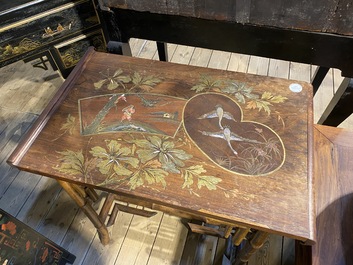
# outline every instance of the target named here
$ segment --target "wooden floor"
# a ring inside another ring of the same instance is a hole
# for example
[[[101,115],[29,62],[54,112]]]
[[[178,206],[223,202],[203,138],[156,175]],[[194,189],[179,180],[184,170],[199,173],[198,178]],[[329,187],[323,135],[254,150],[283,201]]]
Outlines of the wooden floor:
[[[131,265],[187,264],[204,265],[220,264],[219,254],[225,243],[212,237],[200,237],[201,248],[194,258],[183,254],[183,249],[187,239],[187,229],[179,218],[160,213],[149,219],[124,213],[119,213],[116,224],[108,229],[113,241],[104,248],[99,242],[98,237],[93,226],[54,180],[44,177],[19,171],[7,165],[6,160],[9,155],[28,128],[38,116],[63,81],[57,72],[32,67],[30,63],[25,64],[21,61],[0,69],[0,207],[76,255],[76,260],[74,264]],[[309,81],[315,69],[314,66],[232,53],[169,44],[168,49],[170,61],[177,63],[258,74],[298,80]],[[294,263],[294,240],[278,236],[271,236],[264,246],[253,257],[249,265],[263,264],[278,265],[289,265]],[[314,105],[316,122],[327,105],[342,79],[338,70],[330,70],[315,98]],[[131,43],[134,56],[145,58],[158,59],[155,42],[133,39]],[[353,128],[353,123],[351,117],[339,127]],[[96,207],[100,207],[99,202]]]

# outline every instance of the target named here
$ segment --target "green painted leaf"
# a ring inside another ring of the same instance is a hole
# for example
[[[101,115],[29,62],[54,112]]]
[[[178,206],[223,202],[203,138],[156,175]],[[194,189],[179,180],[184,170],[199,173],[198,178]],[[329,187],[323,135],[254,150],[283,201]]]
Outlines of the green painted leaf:
[[[113,77],[117,77],[124,72],[123,71],[122,69],[118,69],[114,72]]]
[[[139,159],[132,157],[123,157],[119,160],[122,162],[130,164],[132,167],[137,168],[138,165],[140,161]]]
[[[160,147],[162,146],[162,139],[160,137],[156,136],[149,136],[148,139],[150,142],[150,147],[152,143],[153,146]]]
[[[141,174],[136,174],[131,178],[130,179],[128,183],[130,187],[131,190],[133,190],[140,186],[142,186],[144,184],[144,180],[143,180],[142,176],[139,175]]]
[[[94,146],[96,147],[92,147],[90,152],[93,156],[101,158],[107,158],[107,154],[105,149],[99,146]]]
[[[167,161],[162,163],[162,168],[166,171],[172,173],[176,173],[176,174],[180,173],[180,171],[176,166],[176,164],[171,161]]]
[[[97,166],[100,172],[104,175],[109,174],[112,168],[113,164],[107,160],[101,160],[101,161],[97,163]]]
[[[111,80],[108,85],[107,88],[108,90],[112,90],[116,89],[119,85],[118,83],[112,80]]]
[[[113,168],[115,173],[120,176],[128,176],[132,174],[133,172],[124,167],[120,165],[114,165],[114,167]]]
[[[133,84],[134,84],[134,87],[138,87],[148,91],[152,89],[153,87],[154,86],[161,82],[161,80],[160,79],[156,77],[151,75],[147,76],[142,76],[137,72],[135,72],[132,77],[131,79]]]
[[[193,165],[195,166],[191,166],[187,168],[187,172],[188,171],[193,174],[195,175],[199,175],[206,172],[206,171],[203,167],[202,165]]]
[[[94,86],[96,90],[101,89],[102,86],[107,82],[109,81],[106,79],[102,79],[104,80],[101,80],[97,82],[94,83]]]
[[[71,114],[68,114],[66,121],[61,127],[60,130],[67,130],[65,131],[69,130],[69,133],[72,134],[74,130],[75,126],[75,117],[71,116]]]
[[[144,175],[146,180],[148,184],[161,183],[164,188],[166,187],[166,183],[165,178],[168,174],[167,172],[162,169],[154,168],[147,168],[149,169],[144,169]]]
[[[139,147],[145,148],[149,148],[151,147],[151,143],[147,140],[145,139],[141,139],[143,140],[132,140],[129,142],[133,143]]]
[[[141,163],[145,163],[150,160],[151,160],[157,156],[158,156],[158,153],[154,153],[153,150],[154,149],[139,149],[141,150],[137,150],[136,153],[137,153],[139,158],[141,161]]]
[[[222,179],[212,176],[200,176],[198,179],[198,189],[200,189],[204,186],[209,190],[216,190],[217,188],[217,186],[216,186],[221,180]]]
[[[86,174],[85,169],[85,162],[84,157],[82,153],[82,150],[77,152],[72,151],[70,150],[66,150],[68,151],[57,152],[62,155],[61,159],[62,163],[57,167],[53,168],[63,173],[65,173],[71,175],[82,175],[84,176]]]
[[[172,141],[164,141],[161,146],[162,149],[166,150],[174,148],[175,145],[174,144]]]
[[[199,84],[194,86],[190,89],[196,92],[197,93],[204,91],[206,88],[204,84]]]
[[[190,186],[194,183],[193,178],[193,174],[189,171],[185,171],[184,175],[183,173],[182,176],[184,178],[184,182],[182,186],[183,190],[185,188],[190,188]]]

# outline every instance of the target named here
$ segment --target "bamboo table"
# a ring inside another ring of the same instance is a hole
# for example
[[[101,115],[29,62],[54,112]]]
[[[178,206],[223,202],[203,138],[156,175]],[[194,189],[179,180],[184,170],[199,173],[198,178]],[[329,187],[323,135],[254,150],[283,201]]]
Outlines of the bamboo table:
[[[89,50],[55,96],[9,159],[9,163],[23,170],[55,178],[84,211],[97,228],[103,245],[110,241],[105,222],[114,200],[132,202],[179,216],[197,219],[221,226],[218,230],[192,226],[192,230],[227,237],[232,234],[237,245],[245,236],[249,239],[243,253],[238,255],[238,263],[245,262],[249,257],[264,241],[269,232],[311,243],[315,240],[312,173],[312,85],[303,82],[209,69],[102,53]],[[107,191],[109,195],[99,215],[94,210],[90,202],[96,199],[95,189]],[[120,210],[151,217],[154,212],[131,208],[119,203],[114,205],[113,215]]]

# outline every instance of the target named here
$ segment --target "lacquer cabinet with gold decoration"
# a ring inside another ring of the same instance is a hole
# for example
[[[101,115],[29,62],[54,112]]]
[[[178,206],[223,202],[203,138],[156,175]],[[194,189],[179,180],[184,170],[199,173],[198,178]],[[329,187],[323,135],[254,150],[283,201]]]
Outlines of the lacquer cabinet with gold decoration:
[[[47,69],[47,62],[56,70],[57,68],[65,78],[79,60],[89,46],[94,46],[97,50],[101,51],[105,50],[105,43],[98,18],[95,9],[95,2],[91,0],[15,0],[11,1],[5,1],[0,6],[0,67],[7,65],[20,60],[29,61],[33,61],[33,65]]]

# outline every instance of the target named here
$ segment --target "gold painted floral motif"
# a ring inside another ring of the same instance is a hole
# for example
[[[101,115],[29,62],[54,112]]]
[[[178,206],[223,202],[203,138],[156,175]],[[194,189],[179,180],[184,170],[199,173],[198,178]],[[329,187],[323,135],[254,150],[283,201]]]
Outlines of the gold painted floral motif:
[[[160,185],[165,189],[167,185],[167,178],[177,173],[181,178],[182,182],[181,187],[188,190],[191,194],[199,195],[194,190],[195,188],[200,189],[204,187],[210,190],[216,190],[221,179],[212,175],[208,175],[206,169],[201,165],[186,165],[193,156],[185,150],[186,144],[180,139],[175,141],[174,138],[152,135],[139,139],[134,138],[122,140],[105,140],[106,146],[94,146],[90,148],[89,152],[67,150],[62,152],[58,152],[60,156],[60,165],[53,168],[62,173],[86,179],[84,181],[92,181],[91,176],[99,171],[104,178],[98,185],[101,186],[111,185],[115,186],[126,185],[132,190],[141,186],[148,187],[155,185]]]
[[[105,86],[109,90],[114,90],[120,87],[124,89],[125,92],[129,92],[133,91],[140,90],[147,92],[151,91],[155,85],[156,85],[162,81],[158,78],[152,75],[142,75],[141,73],[135,72],[131,75],[127,75],[123,74],[123,69],[117,69],[112,75],[109,68],[104,72],[100,72],[101,75],[106,78],[94,83],[94,87],[98,90]],[[128,89],[125,85],[132,82],[132,86]]]
[[[202,75],[199,80],[199,83],[193,86],[190,90],[194,90],[196,93],[207,92],[222,92],[229,95],[233,96],[239,103],[243,104],[247,104],[245,109],[257,109],[260,111],[265,111],[269,115],[272,113],[270,108],[273,104],[284,103],[287,99],[286,97],[279,95],[275,95],[269,92],[265,92],[261,94],[255,93],[253,92],[253,88],[249,86],[245,83],[231,80],[222,81],[218,80],[213,80],[210,76]]]

